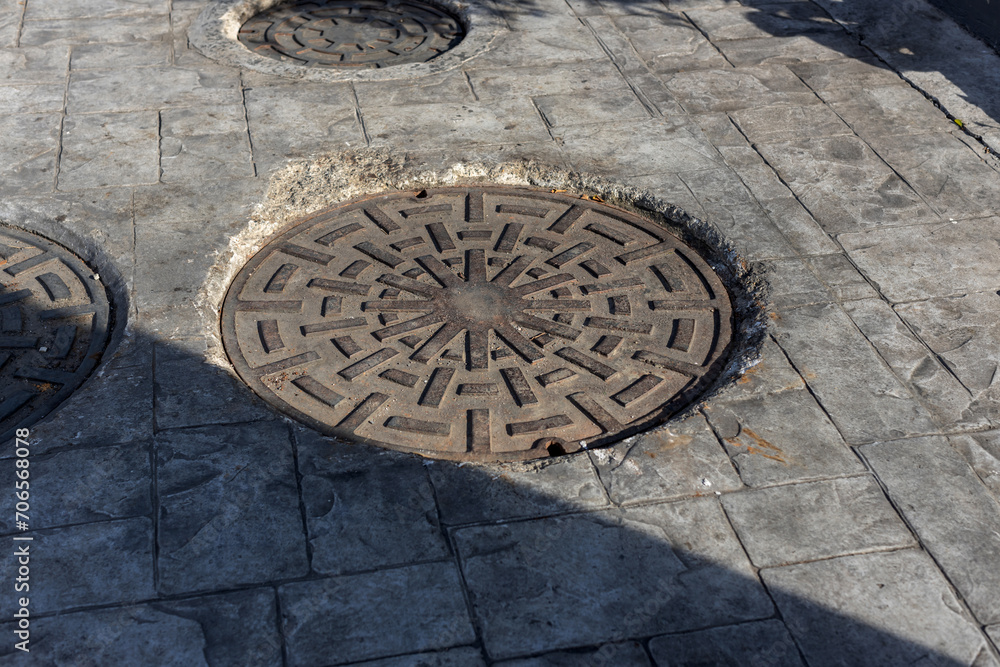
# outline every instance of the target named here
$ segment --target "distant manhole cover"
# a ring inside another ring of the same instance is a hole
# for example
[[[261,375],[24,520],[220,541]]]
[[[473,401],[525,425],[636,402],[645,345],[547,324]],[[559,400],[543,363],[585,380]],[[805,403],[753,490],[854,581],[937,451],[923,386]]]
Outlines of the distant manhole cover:
[[[82,260],[59,246],[27,232],[0,227],[0,435],[5,442],[15,429],[25,427],[43,417],[79,386],[96,366],[107,343],[109,323],[109,304],[104,288]]]
[[[439,6],[417,0],[299,0],[278,5],[254,16],[243,25],[238,34],[239,40],[255,53],[284,61],[310,66],[379,68],[398,64],[426,62],[455,46],[465,36],[462,24],[457,18]]]
[[[228,292],[222,314],[225,347],[239,374],[256,392],[281,410],[330,434],[437,458],[480,461],[530,459],[607,443],[657,424],[692,401],[721,370],[731,339],[731,303],[723,283],[701,257],[662,227],[607,205],[557,194],[509,188],[442,188],[424,193],[393,193],[352,202],[311,217],[274,239],[242,269]]]

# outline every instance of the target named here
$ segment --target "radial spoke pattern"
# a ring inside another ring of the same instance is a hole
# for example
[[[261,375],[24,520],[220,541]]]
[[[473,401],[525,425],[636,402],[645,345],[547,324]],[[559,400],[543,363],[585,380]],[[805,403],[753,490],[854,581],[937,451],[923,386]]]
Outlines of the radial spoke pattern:
[[[378,68],[398,64],[424,62],[455,46],[464,36],[463,24],[443,8],[417,0],[301,0],[278,5],[252,17],[241,28],[238,34],[239,40],[256,54],[305,66]]]
[[[43,417],[79,386],[96,366],[107,343],[109,319],[109,304],[104,288],[81,260],[63,248],[27,232],[4,228],[0,232],[0,441],[6,442],[16,428],[23,428]]]
[[[719,373],[731,341],[731,304],[723,284],[702,258],[662,227],[599,203],[546,192],[491,187],[439,189],[419,198],[400,192],[355,202],[314,217],[276,238],[248,263],[229,290],[223,312],[225,347],[241,375],[265,400],[326,432],[433,457],[476,460],[508,460],[540,457],[610,442],[659,423],[686,405]]]

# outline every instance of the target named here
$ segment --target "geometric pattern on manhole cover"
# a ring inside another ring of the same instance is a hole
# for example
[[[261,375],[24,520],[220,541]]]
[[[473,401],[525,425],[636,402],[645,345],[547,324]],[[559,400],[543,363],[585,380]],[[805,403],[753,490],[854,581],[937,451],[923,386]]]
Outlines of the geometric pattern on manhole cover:
[[[62,247],[25,231],[0,228],[0,441],[7,442],[15,429],[25,427],[42,418],[79,386],[96,366],[107,343],[110,313],[106,290],[83,261]]]
[[[325,433],[436,458],[483,461],[531,459],[609,443],[655,425],[691,402],[721,370],[731,341],[731,301],[720,279],[701,257],[663,227],[604,204],[559,194],[511,188],[440,188],[422,193],[394,193],[358,200],[308,218],[275,238],[248,262],[229,289],[222,313],[224,346],[238,373],[265,400]]]
[[[414,0],[320,0],[286,3],[267,10],[249,19],[241,28],[238,34],[240,41],[255,53],[280,60],[309,66],[332,67],[363,67],[378,68],[396,64],[425,62],[456,45],[464,35],[462,24],[452,15],[438,6]]]

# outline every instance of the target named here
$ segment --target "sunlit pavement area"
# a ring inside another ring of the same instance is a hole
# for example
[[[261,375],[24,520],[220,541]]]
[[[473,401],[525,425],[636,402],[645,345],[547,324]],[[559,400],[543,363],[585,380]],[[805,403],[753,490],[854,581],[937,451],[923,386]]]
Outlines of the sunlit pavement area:
[[[923,1],[531,0],[480,4],[502,18],[489,48],[457,65],[407,80],[309,81],[235,67],[203,56],[187,37],[206,0],[0,0],[0,222],[48,237],[86,259],[117,300],[116,335],[96,372],[59,408],[31,427],[31,531],[16,529],[14,443],[2,445],[0,530],[6,537],[0,598],[0,665],[479,665],[998,665],[1000,616],[1000,161],[1000,57]],[[639,188],[705,222],[769,288],[759,362],[678,421],[620,444],[527,465],[456,465],[329,439],[278,414],[235,377],[220,351],[218,314],[204,307],[204,294],[225,294],[209,277],[266,200],[270,181],[290,164],[356,149],[384,149],[421,168],[526,160]],[[31,654],[15,649],[14,535],[31,536]]]

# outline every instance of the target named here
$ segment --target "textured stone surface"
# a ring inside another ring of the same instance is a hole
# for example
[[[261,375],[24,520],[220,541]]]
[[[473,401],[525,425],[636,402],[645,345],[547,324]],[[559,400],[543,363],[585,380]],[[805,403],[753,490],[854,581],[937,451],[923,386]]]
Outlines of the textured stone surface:
[[[284,585],[279,590],[283,631],[287,646],[288,665],[332,664],[338,664],[400,654],[407,651],[436,649],[471,643],[475,639],[455,566],[450,563],[433,563],[380,572]],[[374,619],[392,619],[392,623],[373,623]]]
[[[775,620],[769,620],[678,635],[669,635],[653,638],[649,644],[650,652],[658,664],[662,664],[680,667],[695,667],[699,665],[767,665],[777,667],[798,667],[803,665],[796,646],[783,623]]]
[[[415,654],[404,656],[367,661],[360,663],[355,663],[360,667],[486,667],[480,650],[471,648],[458,648],[439,652]]]
[[[914,546],[916,541],[884,496],[876,482],[871,477],[857,477],[760,489],[722,496],[722,503],[753,563],[758,567],[768,567],[868,551]]]
[[[949,441],[955,449],[961,453],[982,481],[991,491],[996,499],[1000,501],[1000,434],[996,430],[983,433],[950,437]]]
[[[301,576],[308,572],[304,532],[298,504],[293,456],[287,426],[269,421],[228,431],[213,427],[171,432],[157,437],[157,488],[159,496],[158,561],[161,591],[171,593],[219,588]],[[276,551],[272,544],[283,545]]]
[[[128,445],[90,449],[73,449],[47,455],[36,455],[32,461],[32,475],[30,479],[32,527],[38,529],[65,525],[149,515],[152,510],[150,494],[151,488],[149,451],[147,443],[138,442]],[[14,523],[16,499],[12,492],[0,502],[0,533],[17,533]],[[14,489],[14,465],[7,465],[8,487]]]
[[[134,518],[117,521],[91,523],[19,534],[32,537],[32,541],[18,542],[16,546],[28,545],[29,559],[30,612],[38,614],[98,605],[126,604],[151,599],[155,594],[153,587],[153,547],[152,522],[147,518]],[[6,618],[12,618],[17,600],[13,594],[0,599],[0,612]],[[11,573],[17,572],[18,563],[13,546],[5,556],[3,566]]]
[[[296,434],[299,472],[301,476],[302,498],[307,518],[314,571],[324,574],[336,574],[447,557],[448,551],[439,522],[434,493],[422,462],[413,458],[386,454],[368,447],[338,443],[309,430],[301,429]]]
[[[681,422],[673,423],[666,428],[642,435],[611,447],[594,450],[590,454],[613,502],[622,503],[672,499],[741,489],[742,485],[724,450],[702,416],[696,415]]]
[[[553,648],[587,645],[624,636],[639,636],[690,629],[768,616],[772,609],[715,500],[705,498],[671,504],[459,530],[454,537],[488,654],[495,657],[511,657]]]
[[[65,119],[63,131],[63,146],[58,184],[60,190],[155,183],[159,176],[158,153],[158,117],[156,112],[134,112],[119,114],[91,114],[70,116]],[[97,141],[105,143],[106,149],[95,155],[93,147]]]
[[[995,567],[994,557],[1000,548],[1000,506],[965,460],[949,444],[945,438],[936,437],[869,445],[861,449],[864,456],[886,486],[888,494],[929,551],[943,567],[978,619],[984,624],[996,623],[1000,616],[1000,573]]]
[[[627,665],[631,667],[650,667],[651,663],[647,654],[639,642],[624,642],[604,645],[595,649],[589,649],[548,653],[544,655],[530,658],[509,660],[493,663],[499,667],[573,667],[581,665],[588,667],[602,667],[606,665]]]
[[[963,614],[959,602],[926,554],[911,549],[889,553],[850,556],[813,563],[764,570],[761,575],[775,599],[785,622],[810,664],[866,664],[907,665],[921,658],[970,665],[983,651],[985,642],[976,624]],[[822,605],[812,602],[821,595]]]

